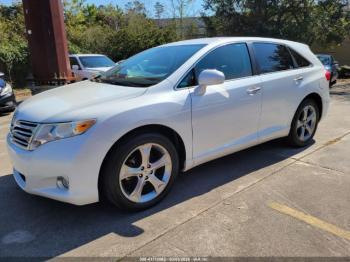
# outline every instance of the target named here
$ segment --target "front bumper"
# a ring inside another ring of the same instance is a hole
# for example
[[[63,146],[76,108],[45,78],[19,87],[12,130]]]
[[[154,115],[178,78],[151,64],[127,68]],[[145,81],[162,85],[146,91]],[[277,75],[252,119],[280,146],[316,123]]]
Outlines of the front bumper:
[[[7,144],[9,155],[13,165],[14,169],[13,175],[16,182],[24,191],[28,193],[45,197],[60,201],[77,205],[83,205],[93,203],[99,201],[98,186],[98,180],[99,170],[103,159],[97,155],[94,155],[93,145],[86,142],[87,137],[83,135],[48,143],[33,151],[28,151],[20,148],[12,143],[9,136],[7,138]],[[69,189],[62,188],[57,185],[57,177],[63,177],[69,180]]]
[[[13,111],[16,107],[16,102],[15,97],[13,93],[6,95],[0,97],[0,112],[6,112]]]

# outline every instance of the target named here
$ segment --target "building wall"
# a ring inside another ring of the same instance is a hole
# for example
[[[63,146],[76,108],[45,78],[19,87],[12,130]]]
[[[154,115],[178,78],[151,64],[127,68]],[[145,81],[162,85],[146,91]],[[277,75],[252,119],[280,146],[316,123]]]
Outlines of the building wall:
[[[341,44],[341,45],[334,48],[320,48],[316,47],[312,48],[313,52],[318,53],[325,53],[333,55],[338,62],[339,62],[340,66],[346,65],[350,66],[350,38],[346,40]]]

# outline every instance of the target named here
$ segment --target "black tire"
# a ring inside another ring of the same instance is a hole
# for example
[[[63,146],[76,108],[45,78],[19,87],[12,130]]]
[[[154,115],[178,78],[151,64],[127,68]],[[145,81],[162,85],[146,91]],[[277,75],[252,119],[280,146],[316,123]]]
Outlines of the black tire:
[[[291,146],[296,147],[304,147],[310,144],[312,141],[317,129],[319,120],[320,118],[320,110],[318,107],[317,103],[312,99],[305,99],[299,106],[293,118],[289,135],[288,136],[288,141]],[[300,139],[298,132],[299,131],[297,125],[298,125],[298,121],[301,117],[303,113],[304,108],[308,107],[309,105],[315,109],[316,119],[315,125],[313,131],[307,139],[305,140]]]
[[[332,81],[334,82],[330,82],[330,84],[329,88],[333,88],[333,87],[337,82],[337,80]]]
[[[131,211],[138,211],[146,209],[156,204],[164,198],[169,192],[177,176],[179,169],[179,160],[178,153],[173,143],[166,137],[160,134],[154,133],[147,133],[145,134],[141,134],[123,141],[110,151],[106,159],[102,168],[101,177],[102,186],[101,190],[107,200],[119,208]],[[123,193],[119,180],[120,171],[124,162],[131,152],[133,152],[137,147],[149,143],[154,143],[159,145],[166,149],[169,154],[172,163],[171,174],[168,182],[163,190],[160,194],[150,201],[141,203],[137,203],[130,200]]]

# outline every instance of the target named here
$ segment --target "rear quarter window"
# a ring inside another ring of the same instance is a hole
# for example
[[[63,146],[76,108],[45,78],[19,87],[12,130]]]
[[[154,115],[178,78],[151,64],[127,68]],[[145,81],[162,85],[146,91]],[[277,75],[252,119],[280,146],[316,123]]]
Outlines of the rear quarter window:
[[[291,48],[289,48],[291,53],[295,60],[299,68],[300,67],[307,67],[311,65],[311,64],[307,59]]]
[[[255,56],[261,73],[268,73],[282,71],[292,69],[294,68],[293,60],[286,46],[277,44],[269,43],[254,43],[253,46],[254,46]]]

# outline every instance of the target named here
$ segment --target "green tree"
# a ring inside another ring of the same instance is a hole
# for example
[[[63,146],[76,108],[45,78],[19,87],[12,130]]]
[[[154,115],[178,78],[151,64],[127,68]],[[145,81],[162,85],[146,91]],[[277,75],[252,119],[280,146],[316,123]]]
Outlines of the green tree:
[[[159,28],[153,20],[147,17],[147,11],[144,5],[138,0],[128,3],[126,11],[113,4],[97,6],[93,4],[87,4],[85,0],[64,0],[64,12],[69,52],[72,53],[99,53],[107,55],[116,61],[127,58],[145,49],[176,40],[176,34],[175,30],[171,25],[164,28]],[[0,71],[6,71],[10,79],[14,79],[16,86],[25,85],[25,78],[29,72],[28,59],[28,52],[27,41],[25,37],[25,27],[22,3],[18,2],[9,6],[0,5]]]
[[[161,19],[162,15],[164,12],[164,4],[163,6],[160,2],[156,2],[154,6],[155,12],[155,16],[158,20]]]
[[[117,61],[127,58],[136,53],[151,47],[171,41],[176,40],[176,34],[172,27],[160,28],[156,25],[154,21],[146,16],[147,12],[144,5],[138,1],[133,1],[128,3],[124,11],[118,7],[110,4],[106,6],[102,5],[98,6],[86,4],[84,0],[66,0],[64,3],[65,11],[66,27],[69,44],[69,49],[71,53],[100,53],[105,54]]]
[[[24,18],[22,4],[16,3],[11,6],[0,5],[0,30],[1,34],[0,41],[0,69],[5,71],[7,74],[7,76],[11,82],[15,79],[17,80],[12,84],[18,85],[22,85],[27,74],[25,69],[28,65],[28,52],[27,41],[25,37]]]
[[[185,18],[189,16],[189,12],[191,11],[191,7],[193,6],[194,0],[170,0],[174,20],[178,35],[182,39],[186,38],[186,27]]]
[[[350,34],[350,11],[345,12],[343,8],[349,5],[349,1],[339,0],[323,0],[319,1],[313,13],[313,23],[312,25],[315,32],[310,42],[314,43],[320,46],[325,46],[330,44],[335,45],[342,43]]]
[[[133,0],[135,1],[129,2],[127,3],[125,7],[127,13],[133,13],[142,15],[146,16],[147,11],[146,10],[145,5],[141,2],[137,0]]]
[[[324,45],[341,43],[346,36],[349,35],[349,19],[348,14],[344,12],[343,7],[348,4],[348,0],[287,0],[205,0],[204,8],[208,11],[214,12],[214,16],[204,18],[208,31],[210,35],[244,35],[274,37],[284,38],[304,42],[310,44],[318,43]]]

